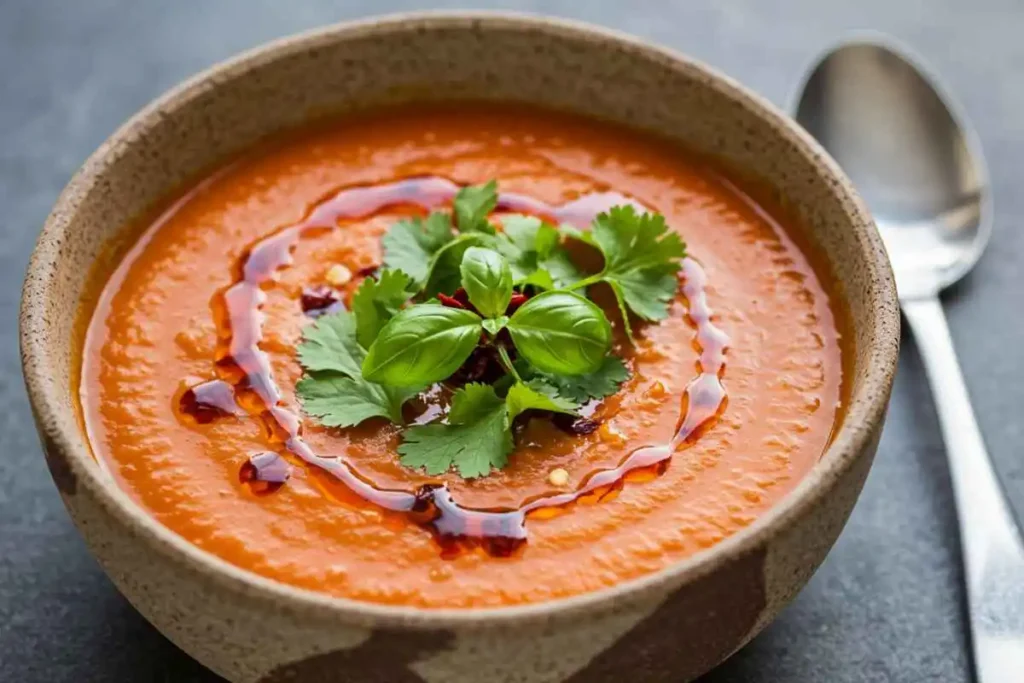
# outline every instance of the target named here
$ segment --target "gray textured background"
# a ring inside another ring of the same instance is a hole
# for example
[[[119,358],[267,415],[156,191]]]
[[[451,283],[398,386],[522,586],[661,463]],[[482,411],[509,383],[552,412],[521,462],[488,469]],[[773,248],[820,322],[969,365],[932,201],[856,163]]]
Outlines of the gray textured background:
[[[128,115],[177,81],[231,54],[271,38],[324,23],[386,11],[463,5],[439,1],[257,2],[251,0],[155,2],[0,0],[0,422],[5,444],[0,475],[0,681],[15,683],[194,681],[218,680],[167,642],[121,598],[86,551],[64,511],[41,458],[24,395],[17,355],[17,300],[27,258],[39,228],[62,186],[82,161]],[[1017,178],[1024,155],[1024,92],[1017,77],[1024,62],[1024,12],[1014,0],[961,1],[865,0],[830,3],[818,0],[631,2],[558,0],[547,2],[487,2],[478,4],[571,16],[615,27],[679,49],[717,65],[781,105],[813,56],[851,29],[877,29],[904,39],[949,80],[978,128],[991,165],[997,205],[994,243],[975,274],[946,300],[951,325],[985,436],[1019,516],[1024,507],[1024,462],[1021,457],[1024,368],[1022,362],[1024,273],[1017,264],[1024,255],[1024,196]],[[703,682],[759,682],[968,681],[963,598],[952,499],[935,415],[912,342],[906,341],[885,436],[865,493],[837,546],[808,587],[765,633]]]

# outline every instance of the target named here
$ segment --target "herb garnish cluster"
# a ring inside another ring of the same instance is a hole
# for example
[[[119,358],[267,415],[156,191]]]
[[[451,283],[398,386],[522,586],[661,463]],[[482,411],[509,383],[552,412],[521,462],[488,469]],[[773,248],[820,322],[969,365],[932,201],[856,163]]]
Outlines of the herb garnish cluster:
[[[372,417],[381,417],[403,426],[402,405],[435,383],[444,383],[454,391],[444,420],[402,429],[401,463],[436,476],[454,467],[463,478],[481,477],[505,465],[513,447],[512,422],[526,410],[575,415],[584,402],[614,394],[629,374],[621,358],[611,353],[612,328],[603,310],[584,296],[587,287],[603,281],[613,290],[627,335],[633,340],[628,314],[650,322],[664,319],[678,288],[677,277],[686,246],[658,214],[639,213],[631,206],[618,206],[596,217],[589,231],[553,226],[533,216],[504,215],[500,231],[488,218],[498,203],[496,182],[463,188],[454,198],[452,210],[399,221],[383,236],[384,264],[375,277],[366,277],[353,296],[350,310],[323,316],[307,328],[297,355],[307,374],[296,386],[305,411],[329,427],[350,427]],[[604,266],[596,273],[583,273],[573,262],[565,244],[576,239],[600,251]],[[497,372],[484,372],[489,363]]]

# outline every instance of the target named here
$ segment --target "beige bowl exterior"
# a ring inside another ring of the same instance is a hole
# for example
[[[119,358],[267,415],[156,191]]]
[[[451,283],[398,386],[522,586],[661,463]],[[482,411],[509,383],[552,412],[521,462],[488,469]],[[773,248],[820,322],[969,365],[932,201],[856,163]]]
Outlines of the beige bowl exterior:
[[[897,359],[899,320],[894,283],[880,239],[865,208],[837,167],[813,141],[775,108],[727,78],[681,55],[612,32],[569,22],[510,15],[458,13],[399,16],[331,27],[270,44],[200,74],[135,115],[93,154],[64,190],[47,222],[30,263],[20,312],[23,368],[46,459],[69,513],[111,579],[145,617],[185,651],[232,682],[596,683],[626,681],[684,681],[702,674],[739,648],[765,626],[808,580],[838,536],[860,491],[878,443]],[[385,607],[334,598],[286,586],[238,569],[192,546],[153,520],[118,488],[92,457],[77,416],[75,387],[81,341],[76,320],[91,269],[122,236],[122,228],[174,189],[269,134],[318,116],[413,100],[522,100],[581,113],[655,132],[713,156],[766,182],[803,220],[808,240],[823,252],[852,318],[850,397],[846,418],[820,463],[793,492],[753,525],[710,550],[655,574],[592,594],[524,607],[459,611]]]

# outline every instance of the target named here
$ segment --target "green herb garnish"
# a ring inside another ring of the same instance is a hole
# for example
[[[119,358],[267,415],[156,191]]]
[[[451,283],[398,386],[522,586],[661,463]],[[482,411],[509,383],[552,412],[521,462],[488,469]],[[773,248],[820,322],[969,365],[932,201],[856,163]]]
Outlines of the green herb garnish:
[[[576,293],[562,290],[555,290],[543,293],[529,300],[512,315],[506,326],[520,355],[534,367],[546,372],[564,375],[581,375],[596,371],[610,348],[612,335],[610,324],[603,312],[598,306]]]
[[[377,279],[367,277],[353,296],[352,308],[356,318],[356,333],[360,346],[369,347],[389,320],[397,314],[402,307],[417,291],[412,278],[402,271],[389,269],[381,272]]]
[[[299,348],[299,359],[308,374],[298,382],[296,389],[307,413],[319,418],[324,425],[332,427],[352,427],[372,417],[383,417],[401,425],[402,421],[401,409],[403,404],[422,390],[426,383],[408,385],[403,387],[386,386],[368,381],[362,375],[361,368],[366,353],[357,341],[357,325],[352,313],[343,311],[336,314],[321,317],[306,329],[303,342]]]
[[[402,463],[410,467],[423,467],[429,475],[440,474],[455,466],[461,476],[467,478],[486,476],[492,468],[503,469],[513,446],[511,423],[518,415],[529,409],[568,413],[573,413],[579,406],[553,394],[551,389],[540,384],[526,384],[518,382],[510,387],[502,400],[492,386],[475,383],[469,384],[454,393],[448,416],[448,424],[433,424],[411,427],[405,431],[403,444],[399,448]]]
[[[652,321],[662,320],[668,316],[668,305],[678,290],[677,276],[681,260],[685,255],[685,244],[677,233],[670,232],[662,215],[646,213],[640,214],[630,205],[615,207],[595,219],[589,232],[583,232],[570,228],[563,230],[570,237],[579,239],[595,247],[602,253],[605,262],[602,271],[574,283],[571,288],[585,287],[598,282],[608,283],[615,294],[627,333],[632,337],[627,310],[645,320]]]
[[[444,380],[456,371],[479,343],[482,329],[480,316],[470,311],[429,304],[418,304],[405,309],[389,321],[371,345],[362,364],[362,375],[366,380],[392,386],[424,385]]]
[[[425,219],[416,218],[399,221],[393,225],[383,237],[381,242],[384,252],[384,264],[386,268],[403,271],[421,286],[427,279],[436,254],[447,244],[454,239],[450,218],[447,214],[436,212],[431,214]]]
[[[626,332],[632,340],[629,313],[647,321],[663,319],[677,290],[676,278],[686,247],[659,215],[638,213],[630,206],[616,207],[596,218],[589,232],[551,226],[531,216],[505,216],[499,230],[488,219],[497,204],[496,182],[464,188],[454,198],[452,212],[396,222],[382,239],[385,268],[374,278],[365,279],[353,297],[352,311],[324,316],[307,329],[297,354],[307,374],[296,387],[305,410],[327,426],[348,427],[375,416],[403,425],[402,405],[428,385],[453,381],[472,354],[493,354],[505,374],[490,384],[475,382],[454,386],[448,413],[442,421],[404,428],[399,452],[403,464],[436,475],[453,468],[464,478],[480,477],[504,466],[513,449],[512,424],[525,411],[576,414],[583,403],[614,394],[630,374],[624,361],[610,352],[613,332],[604,311],[580,293],[598,282],[609,284],[615,294]],[[570,239],[582,240],[599,250],[605,259],[600,273],[585,274],[577,268],[564,244]]]
[[[496,251],[478,247],[470,247],[464,254],[460,268],[462,285],[466,292],[470,302],[486,318],[496,318],[504,315],[513,293],[513,279],[511,269],[507,261]]]
[[[481,384],[469,384],[454,393],[449,411],[447,424],[437,423],[411,427],[405,431],[403,443],[398,447],[402,463],[409,467],[423,467],[428,474],[436,475],[446,472],[454,465],[463,478],[472,478],[488,475],[492,468],[503,469],[513,448],[506,400],[499,397],[492,386]]]
[[[513,215],[502,219],[503,231],[498,235],[497,248],[508,260],[513,273],[514,280],[517,285],[532,285],[544,289],[565,288],[584,277],[570,259],[567,252],[559,245],[560,237],[557,229],[532,216]]]
[[[458,192],[453,201],[453,212],[456,226],[460,232],[465,233],[480,232],[492,235],[496,232],[494,227],[488,221],[488,215],[495,209],[498,200],[497,189],[497,182],[493,180],[483,185],[465,187]]]
[[[622,358],[611,354],[605,356],[599,368],[593,372],[581,375],[562,375],[542,372],[524,362],[516,363],[520,376],[525,380],[536,379],[551,387],[561,397],[580,404],[592,399],[601,399],[616,393],[620,387],[629,377],[630,373]]]

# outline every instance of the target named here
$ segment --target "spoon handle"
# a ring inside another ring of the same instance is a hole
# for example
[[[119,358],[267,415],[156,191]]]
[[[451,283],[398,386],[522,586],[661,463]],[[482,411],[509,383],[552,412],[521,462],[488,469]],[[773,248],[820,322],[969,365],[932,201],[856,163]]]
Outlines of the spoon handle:
[[[943,311],[937,297],[902,301],[902,308],[916,339],[931,386],[948,455],[963,550],[969,614],[978,683],[1019,683],[1024,680],[1024,544],[987,452],[974,414]]]

